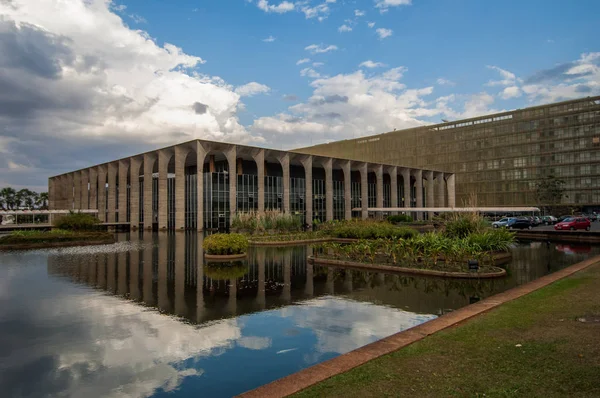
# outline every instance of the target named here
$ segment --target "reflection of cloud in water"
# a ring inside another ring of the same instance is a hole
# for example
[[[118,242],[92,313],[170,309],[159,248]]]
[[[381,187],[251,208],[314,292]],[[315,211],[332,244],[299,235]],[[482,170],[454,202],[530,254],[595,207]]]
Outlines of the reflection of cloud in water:
[[[31,395],[45,394],[53,391],[68,396],[78,396],[145,397],[153,394],[158,387],[168,391],[176,388],[184,377],[202,374],[202,370],[194,369],[196,361],[183,367],[182,361],[195,357],[219,355],[237,344],[250,349],[262,349],[271,345],[270,338],[252,337],[242,337],[240,327],[235,319],[222,320],[200,327],[195,327],[114,297],[108,297],[98,294],[84,296],[75,294],[50,298],[21,307],[19,313],[9,315],[21,317],[20,327],[30,331],[28,336],[16,337],[9,331],[0,332],[0,338],[7,333],[12,338],[25,339],[19,345],[19,352],[9,352],[1,368],[5,377],[14,374],[15,380],[2,386],[5,391],[17,393],[26,381],[22,380],[24,368],[33,368],[40,377]]]
[[[314,330],[317,337],[316,351],[320,353],[337,353],[342,354],[398,332],[415,326],[435,318],[435,315],[418,314],[365,302],[358,302],[343,298],[329,297],[324,297],[305,302],[300,306],[287,307],[280,310],[282,316],[292,318],[297,326]]]
[[[237,341],[238,346],[253,350],[260,350],[265,349],[270,347],[272,343],[271,338],[267,337],[261,337],[253,336],[251,337],[242,337],[239,339]]]

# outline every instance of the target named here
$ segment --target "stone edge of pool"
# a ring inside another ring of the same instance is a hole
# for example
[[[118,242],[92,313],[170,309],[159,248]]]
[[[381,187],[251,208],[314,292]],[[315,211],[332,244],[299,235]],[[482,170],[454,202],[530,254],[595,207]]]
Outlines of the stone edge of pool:
[[[336,357],[243,393],[237,396],[245,398],[258,397],[264,398],[288,396],[334,376],[343,373],[377,358],[407,346],[432,334],[470,319],[508,302],[528,294],[600,262],[600,254],[556,272],[533,281],[487,298],[414,327],[390,336]]]

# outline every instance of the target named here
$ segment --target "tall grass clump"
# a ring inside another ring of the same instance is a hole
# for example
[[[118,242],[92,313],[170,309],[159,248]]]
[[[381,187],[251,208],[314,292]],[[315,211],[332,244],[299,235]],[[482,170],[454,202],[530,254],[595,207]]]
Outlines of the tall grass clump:
[[[326,230],[329,236],[340,238],[363,239],[381,239],[385,238],[406,239],[419,235],[417,231],[411,228],[407,227],[396,226],[386,222],[382,222],[367,220],[354,220],[350,221],[343,221],[330,224]]]
[[[443,232],[445,236],[453,238],[464,238],[474,233],[481,233],[488,227],[484,219],[476,213],[450,213],[441,220],[443,224]]]
[[[80,231],[88,231],[97,229],[99,224],[100,224],[100,220],[94,216],[90,214],[84,213],[76,213],[71,211],[70,213],[57,219],[54,223],[55,227],[61,230]]]

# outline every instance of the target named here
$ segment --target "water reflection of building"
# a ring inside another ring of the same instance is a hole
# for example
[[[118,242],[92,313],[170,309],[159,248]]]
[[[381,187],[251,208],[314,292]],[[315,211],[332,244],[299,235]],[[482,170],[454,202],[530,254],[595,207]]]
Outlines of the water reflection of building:
[[[119,234],[119,244],[88,251],[49,254],[48,273],[69,276],[72,280],[157,308],[162,312],[179,316],[198,323],[280,307],[315,297],[333,295],[405,309],[419,313],[438,314],[467,305],[472,299],[482,298],[543,276],[551,270],[559,269],[588,254],[566,254],[544,244],[533,247],[521,247],[514,249],[508,278],[488,281],[460,281],[430,278],[418,278],[372,272],[331,268],[306,263],[306,258],[312,248],[304,246],[288,247],[250,248],[247,259],[240,263],[243,272],[230,278],[215,277],[210,271],[211,263],[204,263],[202,255],[202,234],[132,233],[129,239],[127,234]]]

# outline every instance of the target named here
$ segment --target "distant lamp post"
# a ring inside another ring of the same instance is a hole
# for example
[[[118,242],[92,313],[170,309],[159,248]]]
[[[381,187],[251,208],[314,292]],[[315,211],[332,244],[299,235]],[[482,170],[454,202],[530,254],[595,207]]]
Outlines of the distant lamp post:
[[[479,269],[479,265],[478,260],[474,259],[469,259],[468,262],[469,271],[472,272],[477,272]]]

